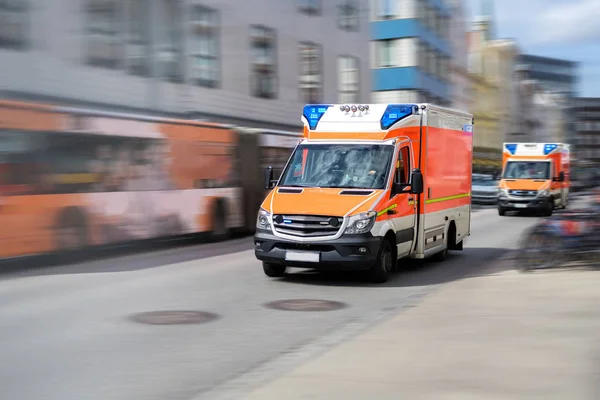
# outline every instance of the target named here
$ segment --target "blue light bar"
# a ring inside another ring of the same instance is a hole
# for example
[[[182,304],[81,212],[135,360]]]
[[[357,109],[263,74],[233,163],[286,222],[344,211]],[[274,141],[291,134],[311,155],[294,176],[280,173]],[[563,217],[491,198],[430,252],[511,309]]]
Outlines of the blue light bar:
[[[386,130],[388,129],[397,122],[404,118],[417,112],[418,107],[413,104],[391,104],[387,106],[387,107],[381,119],[380,124],[382,130]]]
[[[316,104],[312,104],[308,105],[305,105],[303,112],[303,116],[305,117],[309,124],[310,129],[312,130],[316,129],[317,125],[319,121],[327,110],[332,105]]]
[[[550,153],[559,147],[558,146],[557,144],[545,144],[544,149],[544,155],[546,155]]]
[[[505,144],[505,149],[509,151],[510,153],[514,155],[516,151],[517,147],[517,144]]]

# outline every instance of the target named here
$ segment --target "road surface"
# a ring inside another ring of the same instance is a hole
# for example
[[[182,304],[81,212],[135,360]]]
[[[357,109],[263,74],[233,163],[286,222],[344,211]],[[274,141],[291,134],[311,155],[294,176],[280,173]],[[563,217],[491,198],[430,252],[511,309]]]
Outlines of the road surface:
[[[299,272],[282,279],[267,279],[251,250],[251,237],[214,245],[200,245],[58,267],[7,274],[0,278],[0,351],[3,361],[0,367],[0,392],[5,399],[34,400],[85,400],[187,400],[222,398],[238,398],[252,387],[281,375],[296,365],[404,308],[417,306],[422,299],[441,285],[469,276],[489,273],[489,264],[516,246],[520,233],[538,219],[533,217],[499,217],[495,209],[482,208],[472,215],[472,233],[463,252],[453,253],[445,263],[417,264],[395,275],[384,285],[365,284],[358,277]],[[130,319],[138,313],[165,310],[193,310],[214,313],[218,318],[203,324],[171,325],[148,325]],[[308,312],[274,310],[264,305],[268,302],[288,299],[314,299],[341,301],[345,307],[339,310]]]

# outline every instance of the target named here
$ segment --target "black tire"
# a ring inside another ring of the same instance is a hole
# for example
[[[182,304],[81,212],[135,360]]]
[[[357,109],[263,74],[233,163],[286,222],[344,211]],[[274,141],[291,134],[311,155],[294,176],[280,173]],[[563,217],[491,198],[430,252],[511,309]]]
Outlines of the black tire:
[[[221,199],[216,202],[213,213],[213,226],[211,234],[212,240],[216,242],[224,241],[228,238],[229,234],[228,230],[226,226],[226,209],[224,201]]]
[[[498,215],[501,216],[505,216],[506,211],[503,207],[499,206],[498,207]]]
[[[444,250],[437,253],[432,257],[433,261],[438,262],[442,262],[446,260],[448,255],[448,248],[446,245],[446,248]]]
[[[282,265],[272,264],[264,262],[263,263],[263,270],[265,274],[269,277],[274,277],[272,278],[280,277],[284,276],[286,269],[286,267]]]
[[[77,207],[68,207],[62,210],[55,224],[54,230],[56,237],[56,246],[58,251],[64,252],[68,252],[82,249],[89,246],[89,241],[87,225],[87,220],[82,210]]]
[[[373,266],[368,270],[368,278],[371,283],[383,283],[388,281],[390,275],[393,270],[396,263],[394,259],[393,249],[389,240],[384,239],[379,250],[377,260]]]
[[[541,215],[548,217],[552,216],[554,209],[554,199],[552,198],[550,198],[546,206],[543,211],[543,214]]]

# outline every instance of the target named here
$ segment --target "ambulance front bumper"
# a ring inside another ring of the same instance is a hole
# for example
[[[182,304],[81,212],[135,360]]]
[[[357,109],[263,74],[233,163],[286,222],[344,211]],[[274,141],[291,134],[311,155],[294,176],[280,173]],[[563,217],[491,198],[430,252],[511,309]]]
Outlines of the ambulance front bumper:
[[[548,197],[540,197],[525,199],[504,198],[500,197],[498,201],[498,206],[506,210],[538,210],[545,209],[548,207],[550,200]]]
[[[328,270],[364,270],[370,268],[376,261],[382,238],[373,236],[369,233],[361,235],[344,235],[337,239],[325,241],[302,242],[281,238],[268,231],[257,231],[254,237],[255,255],[258,260],[269,263],[291,267],[310,268]]]

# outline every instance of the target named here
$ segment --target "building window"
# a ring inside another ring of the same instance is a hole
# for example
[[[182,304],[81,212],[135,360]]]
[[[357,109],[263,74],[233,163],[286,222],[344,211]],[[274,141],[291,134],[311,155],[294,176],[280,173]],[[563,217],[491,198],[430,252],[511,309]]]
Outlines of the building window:
[[[16,50],[24,50],[29,45],[28,24],[29,8],[26,0],[5,0],[0,2],[0,48]]]
[[[219,28],[219,16],[217,11],[200,5],[195,5],[192,10],[192,16],[191,21],[193,33],[191,40],[191,55],[192,59],[191,78],[195,85],[210,88],[214,88],[218,86],[220,78],[220,60],[218,28]]]
[[[106,0],[89,0],[85,9],[87,20],[87,42],[85,46],[86,56],[86,64],[94,66],[109,68],[118,68],[120,61],[120,53],[121,47],[119,34],[120,22],[118,6],[117,2]]]
[[[376,42],[376,54],[377,66],[380,68],[392,67],[394,65],[393,60],[393,52],[394,44],[393,39],[389,40],[381,40]]]
[[[273,29],[262,26],[250,26],[251,53],[251,91],[253,96],[263,98],[276,98],[277,79],[276,70],[277,59],[276,54],[276,35]]]
[[[126,68],[129,74],[141,76],[150,76],[151,72],[150,67],[150,14],[147,7],[145,7],[144,0],[130,0],[126,2],[127,25],[126,48],[127,63]]]
[[[359,77],[360,73],[359,66],[359,60],[357,57],[349,56],[340,56],[338,59],[338,79],[339,103],[355,103],[359,101]]]
[[[160,22],[156,25],[159,29],[159,42],[157,48],[157,58],[160,77],[171,82],[180,83],[184,81],[183,35],[182,23],[184,16],[182,3],[178,1],[166,0],[159,0],[160,10],[158,14]]]
[[[339,14],[338,15],[338,25],[340,29],[347,31],[359,31],[359,5],[357,0],[345,0],[342,4],[338,5]]]
[[[310,42],[305,42],[299,44],[300,68],[299,85],[302,100],[306,103],[316,103],[321,101],[321,97],[323,81],[322,72],[322,50],[321,46]]]
[[[395,16],[394,3],[395,0],[377,0],[377,16],[381,19],[391,19]]]
[[[297,0],[298,4],[298,9],[303,13],[309,15],[319,15],[321,12],[321,1],[319,0]]]

